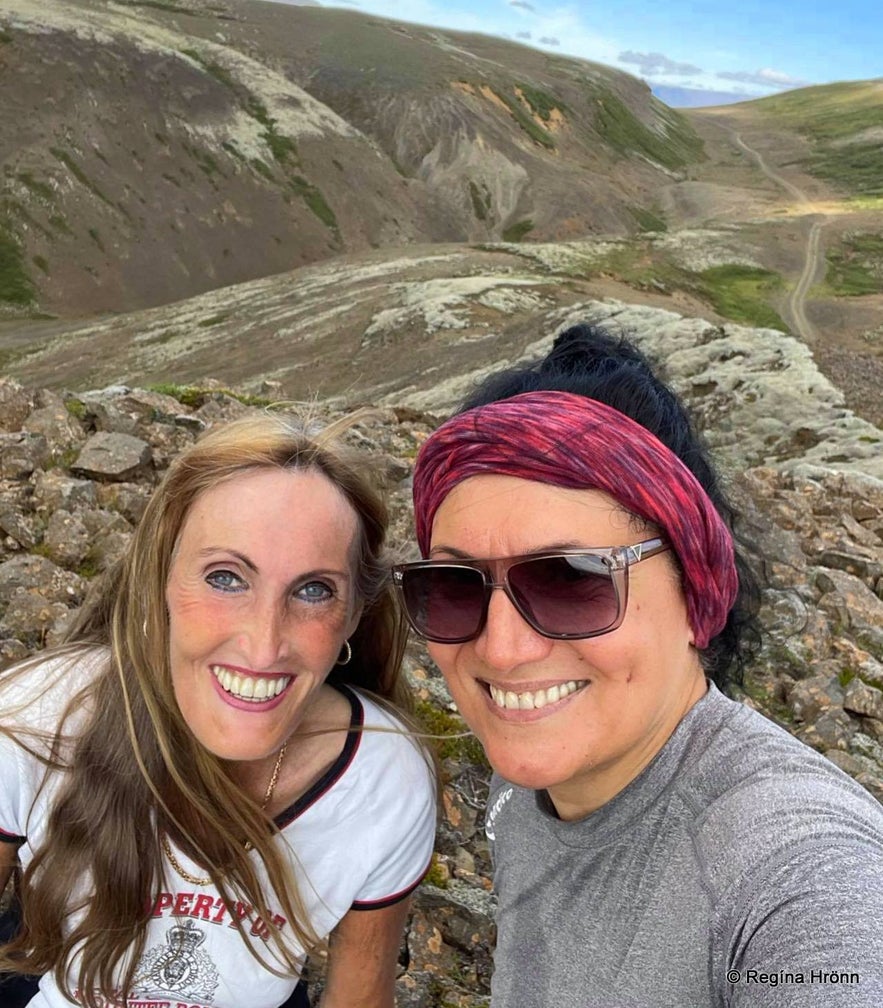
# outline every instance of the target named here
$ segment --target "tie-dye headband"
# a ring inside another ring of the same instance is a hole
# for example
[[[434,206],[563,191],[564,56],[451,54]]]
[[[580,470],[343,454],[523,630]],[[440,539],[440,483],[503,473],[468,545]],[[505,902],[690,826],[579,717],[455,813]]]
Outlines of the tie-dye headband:
[[[688,617],[700,650],[722,630],[737,594],[738,584],[731,533],[700,484],[679,458],[644,427],[603,403],[572,393],[543,391],[524,393],[458,414],[439,427],[422,446],[414,471],[414,508],[418,543],[423,556],[428,555],[433,518],[442,501],[457,484],[475,475],[501,474],[568,488],[603,490],[631,512],[661,528],[670,542],[683,570]]]

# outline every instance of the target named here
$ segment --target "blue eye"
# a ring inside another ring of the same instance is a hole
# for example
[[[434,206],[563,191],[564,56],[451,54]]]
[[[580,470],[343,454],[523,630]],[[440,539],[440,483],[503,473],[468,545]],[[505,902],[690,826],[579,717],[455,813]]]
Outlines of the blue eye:
[[[210,586],[224,592],[236,592],[244,590],[245,584],[241,578],[236,574],[228,570],[221,569],[210,572],[205,579]]]
[[[296,593],[297,597],[309,603],[314,603],[323,602],[334,597],[335,593],[327,584],[317,581],[311,581],[299,588]]]

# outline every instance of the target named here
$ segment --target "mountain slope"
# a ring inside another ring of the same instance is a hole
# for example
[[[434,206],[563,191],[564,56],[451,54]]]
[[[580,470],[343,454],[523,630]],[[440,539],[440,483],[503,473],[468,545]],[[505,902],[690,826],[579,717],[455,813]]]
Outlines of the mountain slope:
[[[808,146],[807,152],[798,162],[806,171],[823,179],[845,194],[856,196],[883,196],[883,78],[874,80],[839,83],[803,88],[746,103],[738,107],[755,126],[769,130],[784,129],[798,134]]]
[[[635,78],[581,61],[552,57],[513,43],[383,21],[344,11],[264,3],[193,0],[0,0],[0,162],[0,301],[21,309],[32,303],[64,315],[156,305],[345,252],[412,242],[571,237],[594,232],[627,233],[638,229],[660,186],[701,154],[701,144],[684,119],[661,104]]]

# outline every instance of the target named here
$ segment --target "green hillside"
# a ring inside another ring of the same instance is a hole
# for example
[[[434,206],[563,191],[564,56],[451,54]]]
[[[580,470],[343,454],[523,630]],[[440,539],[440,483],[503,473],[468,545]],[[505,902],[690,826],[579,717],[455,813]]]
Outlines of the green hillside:
[[[802,164],[809,172],[823,178],[850,196],[883,195],[883,79],[861,82],[841,83],[805,88],[754,101],[752,105],[757,112],[783,127],[795,130],[814,144],[815,150]]]

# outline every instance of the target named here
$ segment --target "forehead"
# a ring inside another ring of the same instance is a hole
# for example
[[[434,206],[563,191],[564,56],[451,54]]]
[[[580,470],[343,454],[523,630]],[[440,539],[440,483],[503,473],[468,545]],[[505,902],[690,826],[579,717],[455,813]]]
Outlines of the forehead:
[[[267,469],[250,470],[222,482],[200,494],[193,502],[185,517],[178,541],[179,548],[217,546],[242,550],[281,550],[289,543],[296,543],[299,550],[311,556],[327,554],[325,561],[347,557],[358,527],[356,512],[338,487],[317,469]]]
[[[457,485],[441,503],[434,518],[431,537],[432,550],[447,546],[478,556],[499,556],[541,551],[547,547],[564,545],[605,546],[623,545],[635,519],[615,499],[603,491],[592,489],[572,489],[504,475],[480,475],[468,479]]]

